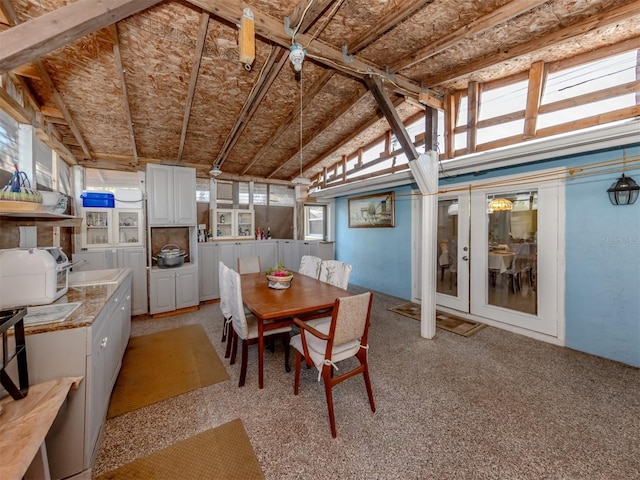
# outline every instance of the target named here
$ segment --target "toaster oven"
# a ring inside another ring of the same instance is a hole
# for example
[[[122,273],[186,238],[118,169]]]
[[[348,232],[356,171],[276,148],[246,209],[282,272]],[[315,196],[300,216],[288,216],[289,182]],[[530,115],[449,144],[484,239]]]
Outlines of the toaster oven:
[[[71,266],[68,258],[60,247],[43,247],[41,248],[16,248],[0,250],[0,308],[9,308],[36,305],[50,304],[66,293],[68,289],[68,272]]]

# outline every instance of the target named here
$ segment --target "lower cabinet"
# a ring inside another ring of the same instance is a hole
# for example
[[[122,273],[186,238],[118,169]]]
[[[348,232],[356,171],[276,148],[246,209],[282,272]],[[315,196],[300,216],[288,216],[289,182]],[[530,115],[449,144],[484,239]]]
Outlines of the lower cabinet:
[[[44,332],[26,336],[30,384],[35,384],[66,376],[83,376],[79,389],[69,391],[66,404],[57,417],[46,438],[49,465],[52,478],[65,478],[92,468],[98,449],[98,438],[106,417],[110,396],[118,374],[129,337],[131,325],[131,279],[129,275],[118,288],[90,326]]]
[[[179,309],[198,305],[199,301],[198,272],[198,265],[189,265],[168,269],[163,269],[155,267],[150,271],[149,280],[149,293],[150,313],[153,314],[167,312]]]
[[[217,245],[211,242],[198,243],[198,254],[199,266],[198,270],[199,276],[199,301],[205,301],[219,298],[218,269],[218,264]]]

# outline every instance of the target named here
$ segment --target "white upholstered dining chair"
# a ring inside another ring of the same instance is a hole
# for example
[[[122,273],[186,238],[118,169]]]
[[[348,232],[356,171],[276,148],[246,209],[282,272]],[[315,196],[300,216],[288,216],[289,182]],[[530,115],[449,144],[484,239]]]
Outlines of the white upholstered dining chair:
[[[326,260],[321,262],[319,276],[319,280],[346,290],[348,286],[352,265],[336,260]]]
[[[233,338],[227,341],[232,341],[231,359],[230,364],[235,364],[237,348],[238,338],[242,339],[241,366],[241,372],[238,386],[241,387],[245,384],[248,359],[248,346],[257,343],[258,333],[258,326],[256,317],[252,314],[245,312],[242,298],[240,274],[231,269],[227,269],[227,274],[229,289],[229,294],[233,328],[230,332]],[[265,338],[281,338],[285,353],[285,370],[289,373],[289,334],[292,330],[292,326],[284,326],[272,330],[264,331]]]
[[[227,341],[228,334],[230,327],[232,316],[230,305],[228,277],[227,272],[228,268],[221,260],[219,263],[219,290],[220,298],[219,307],[224,319],[223,332],[221,341],[223,342]],[[230,352],[231,342],[228,341],[226,351],[225,358],[229,358]]]
[[[319,276],[322,259],[318,257],[310,255],[305,255],[301,257],[300,265],[298,273],[312,277],[317,279]]]
[[[371,410],[375,413],[375,406],[369,374],[368,363],[368,334],[372,301],[372,292],[368,292],[361,294],[337,299],[331,317],[305,322],[296,317],[293,322],[300,328],[300,333],[291,338],[290,344],[296,351],[294,394],[298,395],[302,357],[308,366],[314,366],[319,371],[318,380],[323,379],[332,436],[336,438],[336,430],[332,390],[334,386],[358,374],[363,375]],[[338,363],[355,356],[360,364],[352,369],[338,375]]]

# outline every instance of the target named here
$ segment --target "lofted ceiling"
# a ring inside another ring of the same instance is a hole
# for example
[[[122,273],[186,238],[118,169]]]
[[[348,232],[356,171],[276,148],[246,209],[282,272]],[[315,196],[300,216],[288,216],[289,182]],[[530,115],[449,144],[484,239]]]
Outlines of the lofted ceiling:
[[[382,79],[399,117],[404,120],[422,112],[425,103],[438,108],[446,92],[466,88],[469,81],[484,82],[526,72],[534,61],[554,62],[589,52],[605,56],[614,45],[640,46],[640,2],[636,0],[487,0],[292,0],[190,0],[180,1],[132,0],[0,0],[0,73],[7,73],[28,93],[35,113],[32,121],[48,134],[66,161],[89,167],[119,170],[142,170],[148,162],[196,167],[200,177],[206,177],[213,164],[219,165],[225,178],[256,178],[288,182],[301,174],[310,178],[381,135],[390,128],[363,79],[369,73]],[[250,7],[255,18],[256,58],[249,70],[239,61],[238,26],[244,7]],[[308,50],[301,74],[294,71],[288,57],[295,26],[295,40]]]

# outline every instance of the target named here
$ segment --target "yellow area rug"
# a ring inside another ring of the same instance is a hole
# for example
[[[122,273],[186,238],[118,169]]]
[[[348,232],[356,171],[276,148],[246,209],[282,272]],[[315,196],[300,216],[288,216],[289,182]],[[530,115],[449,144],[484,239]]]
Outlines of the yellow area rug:
[[[112,394],[107,416],[109,418],[206,386],[229,379],[228,373],[201,325],[197,324],[131,338],[124,355],[123,363]]]
[[[436,311],[436,327],[467,337],[486,327],[486,325],[478,322],[474,322],[451,315],[447,313]],[[389,308],[389,310],[414,319],[420,321],[421,319],[421,305],[410,302]]]
[[[201,433],[99,476],[94,480],[140,480],[144,479],[163,480],[190,479],[207,480],[230,480],[235,479],[242,480],[265,479],[247,434],[240,418],[218,427]]]

